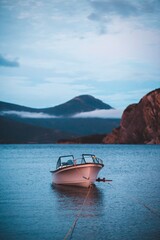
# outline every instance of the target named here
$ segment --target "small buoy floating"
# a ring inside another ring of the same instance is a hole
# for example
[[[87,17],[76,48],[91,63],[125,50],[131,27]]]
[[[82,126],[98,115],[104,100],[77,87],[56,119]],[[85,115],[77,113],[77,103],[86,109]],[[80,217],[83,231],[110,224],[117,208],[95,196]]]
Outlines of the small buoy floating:
[[[97,178],[96,181],[99,182],[108,182],[113,181],[108,179],[102,178]]]

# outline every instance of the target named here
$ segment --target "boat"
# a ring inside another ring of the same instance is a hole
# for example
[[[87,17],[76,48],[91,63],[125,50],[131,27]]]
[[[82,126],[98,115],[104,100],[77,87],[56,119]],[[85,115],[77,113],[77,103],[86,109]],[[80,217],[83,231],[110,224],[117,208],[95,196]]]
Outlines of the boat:
[[[104,166],[103,161],[99,158],[98,158],[93,154],[82,154],[82,157],[80,158],[75,159],[73,155],[60,156],[57,161],[56,170],[51,170],[52,176],[52,183],[55,184],[66,185],[70,185],[84,187],[88,187],[93,184],[96,180],[99,172]]]

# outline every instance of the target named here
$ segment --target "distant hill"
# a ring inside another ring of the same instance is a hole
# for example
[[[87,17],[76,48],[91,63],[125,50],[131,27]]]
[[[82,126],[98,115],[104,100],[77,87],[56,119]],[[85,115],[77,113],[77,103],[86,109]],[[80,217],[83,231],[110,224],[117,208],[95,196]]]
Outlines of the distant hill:
[[[0,111],[16,111],[29,112],[34,113],[32,112],[39,113],[46,113],[52,115],[65,117],[69,117],[75,114],[84,112],[88,112],[99,109],[113,109],[111,106],[94,97],[90,95],[80,95],[82,96],[78,96],[70,100],[63,104],[58,105],[58,106],[46,108],[42,108],[36,109],[38,108],[32,108],[24,106],[16,105],[17,104],[8,103],[0,101]]]
[[[107,134],[93,134],[95,135],[84,136],[76,138],[64,139],[62,139],[58,140],[58,143],[61,144],[99,144],[101,143],[102,145],[102,141],[106,135]]]
[[[71,117],[77,113],[90,112],[94,110],[99,110],[103,109],[108,110],[113,108],[107,104],[104,103],[100,100],[93,97],[89,95],[82,95],[77,97],[76,97],[65,103],[54,107],[48,108],[39,109],[22,106],[10,103],[0,102],[0,142],[7,143],[11,142],[14,143],[18,143],[31,142],[44,143],[48,142],[55,143],[61,139],[66,139],[80,137],[86,135],[91,135],[108,133],[112,131],[112,129],[118,126],[120,122],[120,119],[91,118],[77,118]]]
[[[130,105],[125,109],[123,113],[121,122],[119,127],[113,130],[111,134],[105,135],[107,136],[103,139],[103,143],[107,143],[111,144],[115,143],[126,144],[160,144],[160,88],[151,92],[146,95],[140,100],[138,104],[134,104]]]
[[[71,137],[71,134],[67,134],[67,133],[55,130],[37,126],[35,126],[28,124],[22,123],[2,117],[0,117],[0,144],[5,143],[5,144],[20,143],[54,143],[58,141],[58,139],[63,138]]]
[[[32,108],[28,107],[15,104],[5,102],[1,101],[0,102],[0,111],[18,111],[33,112],[39,112],[39,110],[37,109]]]
[[[51,108],[41,109],[42,112],[56,115],[57,116],[70,116],[79,113],[83,112],[87,112],[92,111],[98,109],[113,109],[111,106],[94,97],[90,95],[80,95],[82,96],[78,96],[65,103]]]

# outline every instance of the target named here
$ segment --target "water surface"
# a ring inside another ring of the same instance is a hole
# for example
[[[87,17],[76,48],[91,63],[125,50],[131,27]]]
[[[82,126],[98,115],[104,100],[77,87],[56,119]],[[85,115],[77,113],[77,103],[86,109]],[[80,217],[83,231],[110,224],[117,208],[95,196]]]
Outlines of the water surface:
[[[0,145],[0,239],[9,240],[37,240],[64,239],[69,230],[79,215],[72,235],[68,236],[68,239],[87,239],[129,240],[156,240],[160,239],[160,146],[152,145]],[[55,168],[57,159],[60,155],[72,154],[78,157],[83,153],[92,153],[104,160],[105,166],[98,176],[114,180],[112,182],[106,183],[97,182],[95,187],[90,190],[88,195],[88,189],[70,187],[56,187],[51,185],[51,175],[49,170]]]

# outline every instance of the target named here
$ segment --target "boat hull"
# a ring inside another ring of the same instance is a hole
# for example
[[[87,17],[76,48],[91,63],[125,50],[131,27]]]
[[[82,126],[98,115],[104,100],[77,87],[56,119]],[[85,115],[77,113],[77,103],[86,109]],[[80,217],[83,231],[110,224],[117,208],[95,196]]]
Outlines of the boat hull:
[[[97,176],[99,172],[103,166],[103,164],[100,164],[89,163],[85,164],[82,164],[71,166],[61,168],[55,171],[51,171],[52,175],[52,183],[54,184],[71,185],[75,186],[88,187],[96,181]]]

